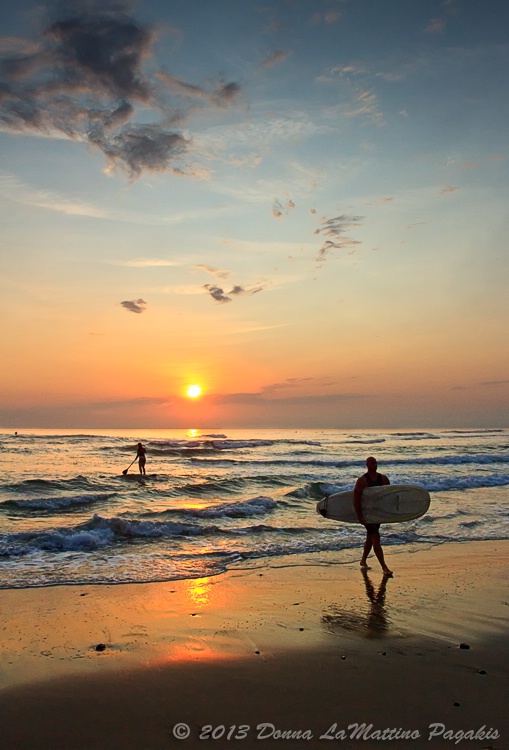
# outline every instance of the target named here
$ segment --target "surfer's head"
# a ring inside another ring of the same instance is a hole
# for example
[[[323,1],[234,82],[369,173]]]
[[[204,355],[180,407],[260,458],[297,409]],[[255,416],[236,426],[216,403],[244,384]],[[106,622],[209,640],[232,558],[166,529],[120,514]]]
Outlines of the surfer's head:
[[[378,467],[377,460],[373,457],[371,456],[366,459],[366,466],[368,470],[369,471],[376,472],[377,470],[377,465]]]

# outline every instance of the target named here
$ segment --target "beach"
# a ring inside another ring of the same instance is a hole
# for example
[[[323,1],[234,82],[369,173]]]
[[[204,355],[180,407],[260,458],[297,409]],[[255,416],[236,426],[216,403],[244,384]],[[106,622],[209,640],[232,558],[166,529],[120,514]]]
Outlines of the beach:
[[[498,750],[509,747],[507,647],[509,541],[504,540],[446,544],[417,550],[390,548],[387,558],[395,577],[384,580],[375,560],[365,575],[355,562],[337,562],[338,556],[331,551],[326,559],[305,555],[261,561],[213,577],[142,584],[61,586],[0,591],[2,630],[0,711],[3,747],[7,750],[85,750],[195,748],[204,740],[218,747],[367,747],[439,748],[452,747],[492,748]]]

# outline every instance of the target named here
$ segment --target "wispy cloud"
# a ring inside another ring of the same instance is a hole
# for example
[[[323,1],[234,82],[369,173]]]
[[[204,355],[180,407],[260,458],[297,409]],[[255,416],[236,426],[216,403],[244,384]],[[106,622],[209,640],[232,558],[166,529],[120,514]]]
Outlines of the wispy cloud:
[[[330,238],[325,241],[319,251],[316,260],[319,265],[323,264],[329,254],[336,250],[341,250],[347,248],[353,248],[361,244],[360,241],[354,239],[346,235],[347,231],[360,226],[360,223],[364,217],[360,216],[353,216],[342,214],[342,215],[323,221],[321,227],[315,230],[315,234]]]
[[[459,187],[455,186],[446,186],[440,190],[440,195],[451,193],[455,192],[459,190]]]
[[[330,9],[324,12],[317,12],[312,15],[311,20],[311,24],[317,24],[324,23],[328,25],[334,24],[339,21],[342,15],[340,9]]]
[[[147,303],[142,299],[136,299],[138,300],[123,301],[119,304],[127,310],[134,313],[139,314],[145,312]]]
[[[285,60],[293,54],[290,50],[275,50],[268,55],[260,64],[260,68],[271,68]]]
[[[458,169],[476,169],[481,166],[481,162],[475,161],[463,161],[461,162],[448,156],[447,161],[440,165],[444,168],[450,168],[454,167]]]
[[[363,89],[356,92],[354,96],[352,105],[345,108],[343,113],[346,117],[353,118],[363,116],[373,124],[378,125],[384,125],[383,112],[379,109],[377,95],[373,90]]]
[[[235,210],[231,205],[190,209],[183,211],[176,211],[168,215],[166,212],[160,215],[147,212],[143,213],[125,209],[119,210],[113,205],[104,206],[85,201],[76,196],[63,195],[55,191],[39,188],[26,182],[11,174],[0,170],[0,196],[21,204],[58,212],[67,215],[81,216],[121,222],[129,224],[156,226],[170,226],[230,214]],[[170,264],[170,261],[159,261],[158,264]],[[125,261],[119,264],[124,265]]]
[[[172,94],[201,99],[206,105],[223,106],[238,97],[240,86],[234,82],[221,82],[213,91],[179,80],[168,74],[159,73],[158,85],[145,74],[144,62],[151,54],[156,35],[155,29],[144,26],[128,14],[126,4],[121,0],[87,5],[76,0],[66,14],[62,14],[43,30],[37,40],[27,40],[24,46],[19,43],[0,56],[0,128],[12,132],[62,137],[83,142],[100,150],[113,168],[119,166],[134,177],[147,170],[193,175],[197,170],[185,160],[192,144],[179,129],[185,116],[167,96]],[[150,110],[150,122],[139,122],[140,112]]]
[[[219,106],[223,106],[231,102],[239,96],[241,90],[239,85],[234,82],[227,83],[221,82],[215,88],[211,90],[192,84],[186,82],[174,76],[163,71],[157,73],[158,78],[165,83],[169,90],[178,95],[187,99],[198,99]]]
[[[272,209],[272,213],[274,217],[278,219],[282,219],[286,215],[295,208],[295,203],[290,199],[286,200],[283,204],[279,199],[275,199]]]
[[[406,225],[405,229],[411,230],[418,226],[424,225],[428,223],[427,221],[417,221],[419,222],[414,222]]]
[[[265,391],[250,393],[242,393],[222,394],[214,396],[214,402],[220,405],[228,405],[232,404],[236,405],[261,407],[265,405],[272,408],[276,405],[291,405],[295,408],[302,406],[310,407],[314,405],[319,406],[329,406],[332,408],[345,401],[354,400],[361,400],[375,397],[375,394],[365,393],[359,393],[343,392],[319,395],[306,395],[275,397]]]
[[[108,261],[110,264],[119,266],[139,268],[162,267],[173,267],[182,265],[179,262],[166,259],[149,259],[141,258],[139,259],[135,259],[123,261]]]
[[[38,189],[7,173],[0,171],[0,195],[18,203],[46,209],[67,215],[84,216],[98,218],[109,218],[105,209],[87,202],[67,197],[52,191]]]
[[[464,385],[460,385],[452,386],[450,390],[460,391],[478,388],[487,388],[498,387],[502,386],[509,385],[509,378],[504,380],[499,380],[483,381],[466,386]]]
[[[306,113],[296,110],[284,116],[267,117],[266,112],[258,116],[253,112],[249,122],[241,122],[233,124],[209,127],[201,132],[194,132],[192,138],[193,152],[205,159],[222,161],[232,166],[250,164],[256,167],[263,156],[280,143],[307,139],[314,136],[331,132],[333,128],[322,123],[318,124]]]
[[[227,270],[223,269],[217,269],[206,265],[200,264],[196,264],[198,265],[193,266],[194,269],[204,271],[209,274],[219,279],[223,280],[227,280],[231,276],[231,272]]]
[[[270,395],[283,392],[292,393],[298,390],[304,390],[309,389],[331,387],[335,385],[335,381],[330,378],[324,377],[297,377],[293,378],[289,378],[281,382],[269,384],[262,389],[261,393],[264,394]]]
[[[394,202],[394,197],[381,197],[374,201],[369,203],[366,205],[373,206],[382,206],[390,204]]]
[[[446,21],[442,18],[436,17],[431,19],[425,28],[425,32],[431,34],[441,34],[444,32],[446,25]]]

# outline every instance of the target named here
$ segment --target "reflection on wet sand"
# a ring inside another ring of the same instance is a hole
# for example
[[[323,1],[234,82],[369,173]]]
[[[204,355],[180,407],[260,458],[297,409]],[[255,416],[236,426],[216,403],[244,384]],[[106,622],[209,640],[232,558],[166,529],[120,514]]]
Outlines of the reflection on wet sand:
[[[322,623],[330,630],[340,629],[359,633],[369,638],[378,638],[386,634],[389,628],[390,620],[386,610],[386,589],[389,578],[384,575],[376,591],[367,571],[361,568],[368,602],[363,611],[349,611],[337,604],[331,605],[324,613],[322,617]]]

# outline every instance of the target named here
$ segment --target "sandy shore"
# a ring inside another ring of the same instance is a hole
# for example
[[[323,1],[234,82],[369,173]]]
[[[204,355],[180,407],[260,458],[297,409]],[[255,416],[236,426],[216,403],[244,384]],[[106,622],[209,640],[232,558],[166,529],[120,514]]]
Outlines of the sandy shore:
[[[201,747],[200,733],[214,746],[317,748],[395,747],[400,748],[509,748],[507,623],[509,613],[508,568],[509,542],[485,542],[469,544],[451,544],[416,552],[388,549],[388,560],[396,575],[385,581],[376,565],[364,576],[355,564],[336,564],[332,553],[325,565],[313,565],[313,556],[280,560],[248,570],[236,570],[214,578],[142,585],[63,587],[0,592],[2,618],[0,664],[0,733],[4,750],[155,750]],[[190,736],[178,740],[179,731]]]

